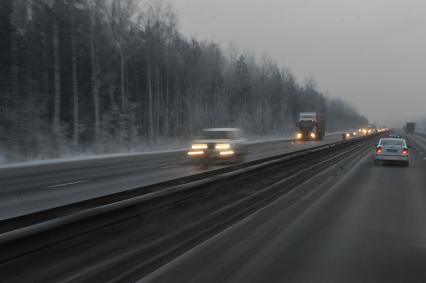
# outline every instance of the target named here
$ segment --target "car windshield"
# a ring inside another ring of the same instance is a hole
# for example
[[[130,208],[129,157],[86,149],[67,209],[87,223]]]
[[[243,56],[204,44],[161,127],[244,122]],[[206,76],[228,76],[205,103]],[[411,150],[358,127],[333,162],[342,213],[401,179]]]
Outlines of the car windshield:
[[[205,139],[232,139],[233,135],[231,131],[203,131],[202,138]]]
[[[315,115],[311,114],[302,114],[301,113],[300,118],[307,119],[314,119],[315,117]]]
[[[405,142],[403,140],[395,139],[383,139],[380,143],[380,145],[385,146],[401,146],[399,147],[405,146]]]
[[[315,124],[314,123],[313,121],[301,121],[300,120],[299,125],[301,128],[306,128],[311,127]]]

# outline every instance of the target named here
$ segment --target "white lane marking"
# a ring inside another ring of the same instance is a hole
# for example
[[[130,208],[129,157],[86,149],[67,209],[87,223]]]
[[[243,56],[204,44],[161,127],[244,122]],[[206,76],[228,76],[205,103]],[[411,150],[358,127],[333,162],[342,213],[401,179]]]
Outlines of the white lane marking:
[[[176,164],[174,165],[170,165],[162,166],[161,169],[165,169],[177,167],[180,165]]]
[[[90,180],[81,180],[77,181],[65,183],[55,185],[47,186],[47,188],[54,188],[66,186],[71,185],[82,183],[90,182]]]

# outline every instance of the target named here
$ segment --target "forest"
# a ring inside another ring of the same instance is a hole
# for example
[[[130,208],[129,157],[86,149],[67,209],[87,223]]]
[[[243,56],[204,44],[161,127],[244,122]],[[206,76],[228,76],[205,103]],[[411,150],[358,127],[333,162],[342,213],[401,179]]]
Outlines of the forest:
[[[126,152],[165,148],[185,143],[205,127],[241,127],[251,136],[264,136],[293,134],[295,122],[300,111],[323,111],[327,116],[327,131],[334,131],[357,127],[368,123],[367,119],[345,102],[325,96],[317,87],[313,79],[302,82],[297,81],[291,71],[278,65],[275,61],[267,56],[258,57],[248,52],[242,52],[236,47],[224,47],[217,42],[184,36],[179,28],[179,19],[171,3],[165,1],[117,0],[1,0],[0,6],[0,161],[6,162],[64,157],[68,155],[89,153],[98,154]]]

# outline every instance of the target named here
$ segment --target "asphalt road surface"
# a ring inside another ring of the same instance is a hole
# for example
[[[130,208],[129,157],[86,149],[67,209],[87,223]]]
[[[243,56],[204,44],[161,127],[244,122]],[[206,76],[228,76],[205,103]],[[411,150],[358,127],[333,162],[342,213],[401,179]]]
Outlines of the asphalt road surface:
[[[411,164],[409,168],[393,166],[373,166],[371,152],[362,157],[348,173],[311,204],[307,205],[308,200],[300,200],[289,207],[289,200],[285,197],[279,199],[265,208],[194,248],[141,280],[143,282],[392,282],[426,282],[426,161],[423,141],[423,148],[416,145],[411,149]]]
[[[36,166],[27,166],[10,169],[0,169],[0,220],[67,204],[96,197],[114,193],[169,180],[194,174],[201,173],[200,169],[188,164],[185,152],[169,152],[171,153],[150,154],[116,159],[96,159],[85,162],[67,162]],[[325,137],[324,141],[316,142],[305,142],[269,141],[250,144],[248,148],[248,161],[329,143],[341,140],[341,134],[332,134]],[[210,170],[220,167],[215,165]]]

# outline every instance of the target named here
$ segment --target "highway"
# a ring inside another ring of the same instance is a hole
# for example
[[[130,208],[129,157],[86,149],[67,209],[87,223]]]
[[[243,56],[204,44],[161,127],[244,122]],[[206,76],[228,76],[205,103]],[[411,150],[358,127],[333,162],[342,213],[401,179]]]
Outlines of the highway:
[[[6,282],[92,282],[96,281],[125,282],[382,282],[426,282],[424,263],[426,259],[426,228],[424,224],[426,193],[426,158],[426,138],[418,135],[408,137],[411,148],[411,166],[407,168],[396,166],[374,166],[372,156],[378,136],[325,147],[321,150],[306,151],[306,155],[290,155],[295,157],[242,172],[238,175],[229,175],[211,183],[201,183],[188,190],[172,192],[158,191],[159,198],[135,203],[120,210],[105,211],[101,214],[58,226],[48,224],[50,230],[36,232],[9,242],[0,233],[2,255],[0,259],[0,272]],[[21,273],[22,266],[32,267]]]
[[[195,174],[200,173],[200,169],[189,165],[184,151],[149,154],[131,155],[118,158],[102,158],[83,161],[71,161],[56,163],[0,169],[0,220],[27,214],[80,201],[144,186]],[[291,142],[287,140],[280,140],[249,143],[247,161],[256,160],[262,158],[333,142],[341,140],[341,134],[331,134],[326,136],[324,140],[319,142]],[[227,165],[217,165],[209,168],[213,170]]]
[[[411,164],[409,168],[393,166],[374,167],[371,156],[372,150],[361,155],[341,178],[331,186],[312,186],[309,193],[297,199],[293,193],[278,199],[269,205],[183,254],[144,278],[139,282],[426,282],[426,218],[426,139],[416,135],[410,142],[413,146],[411,150]]]

